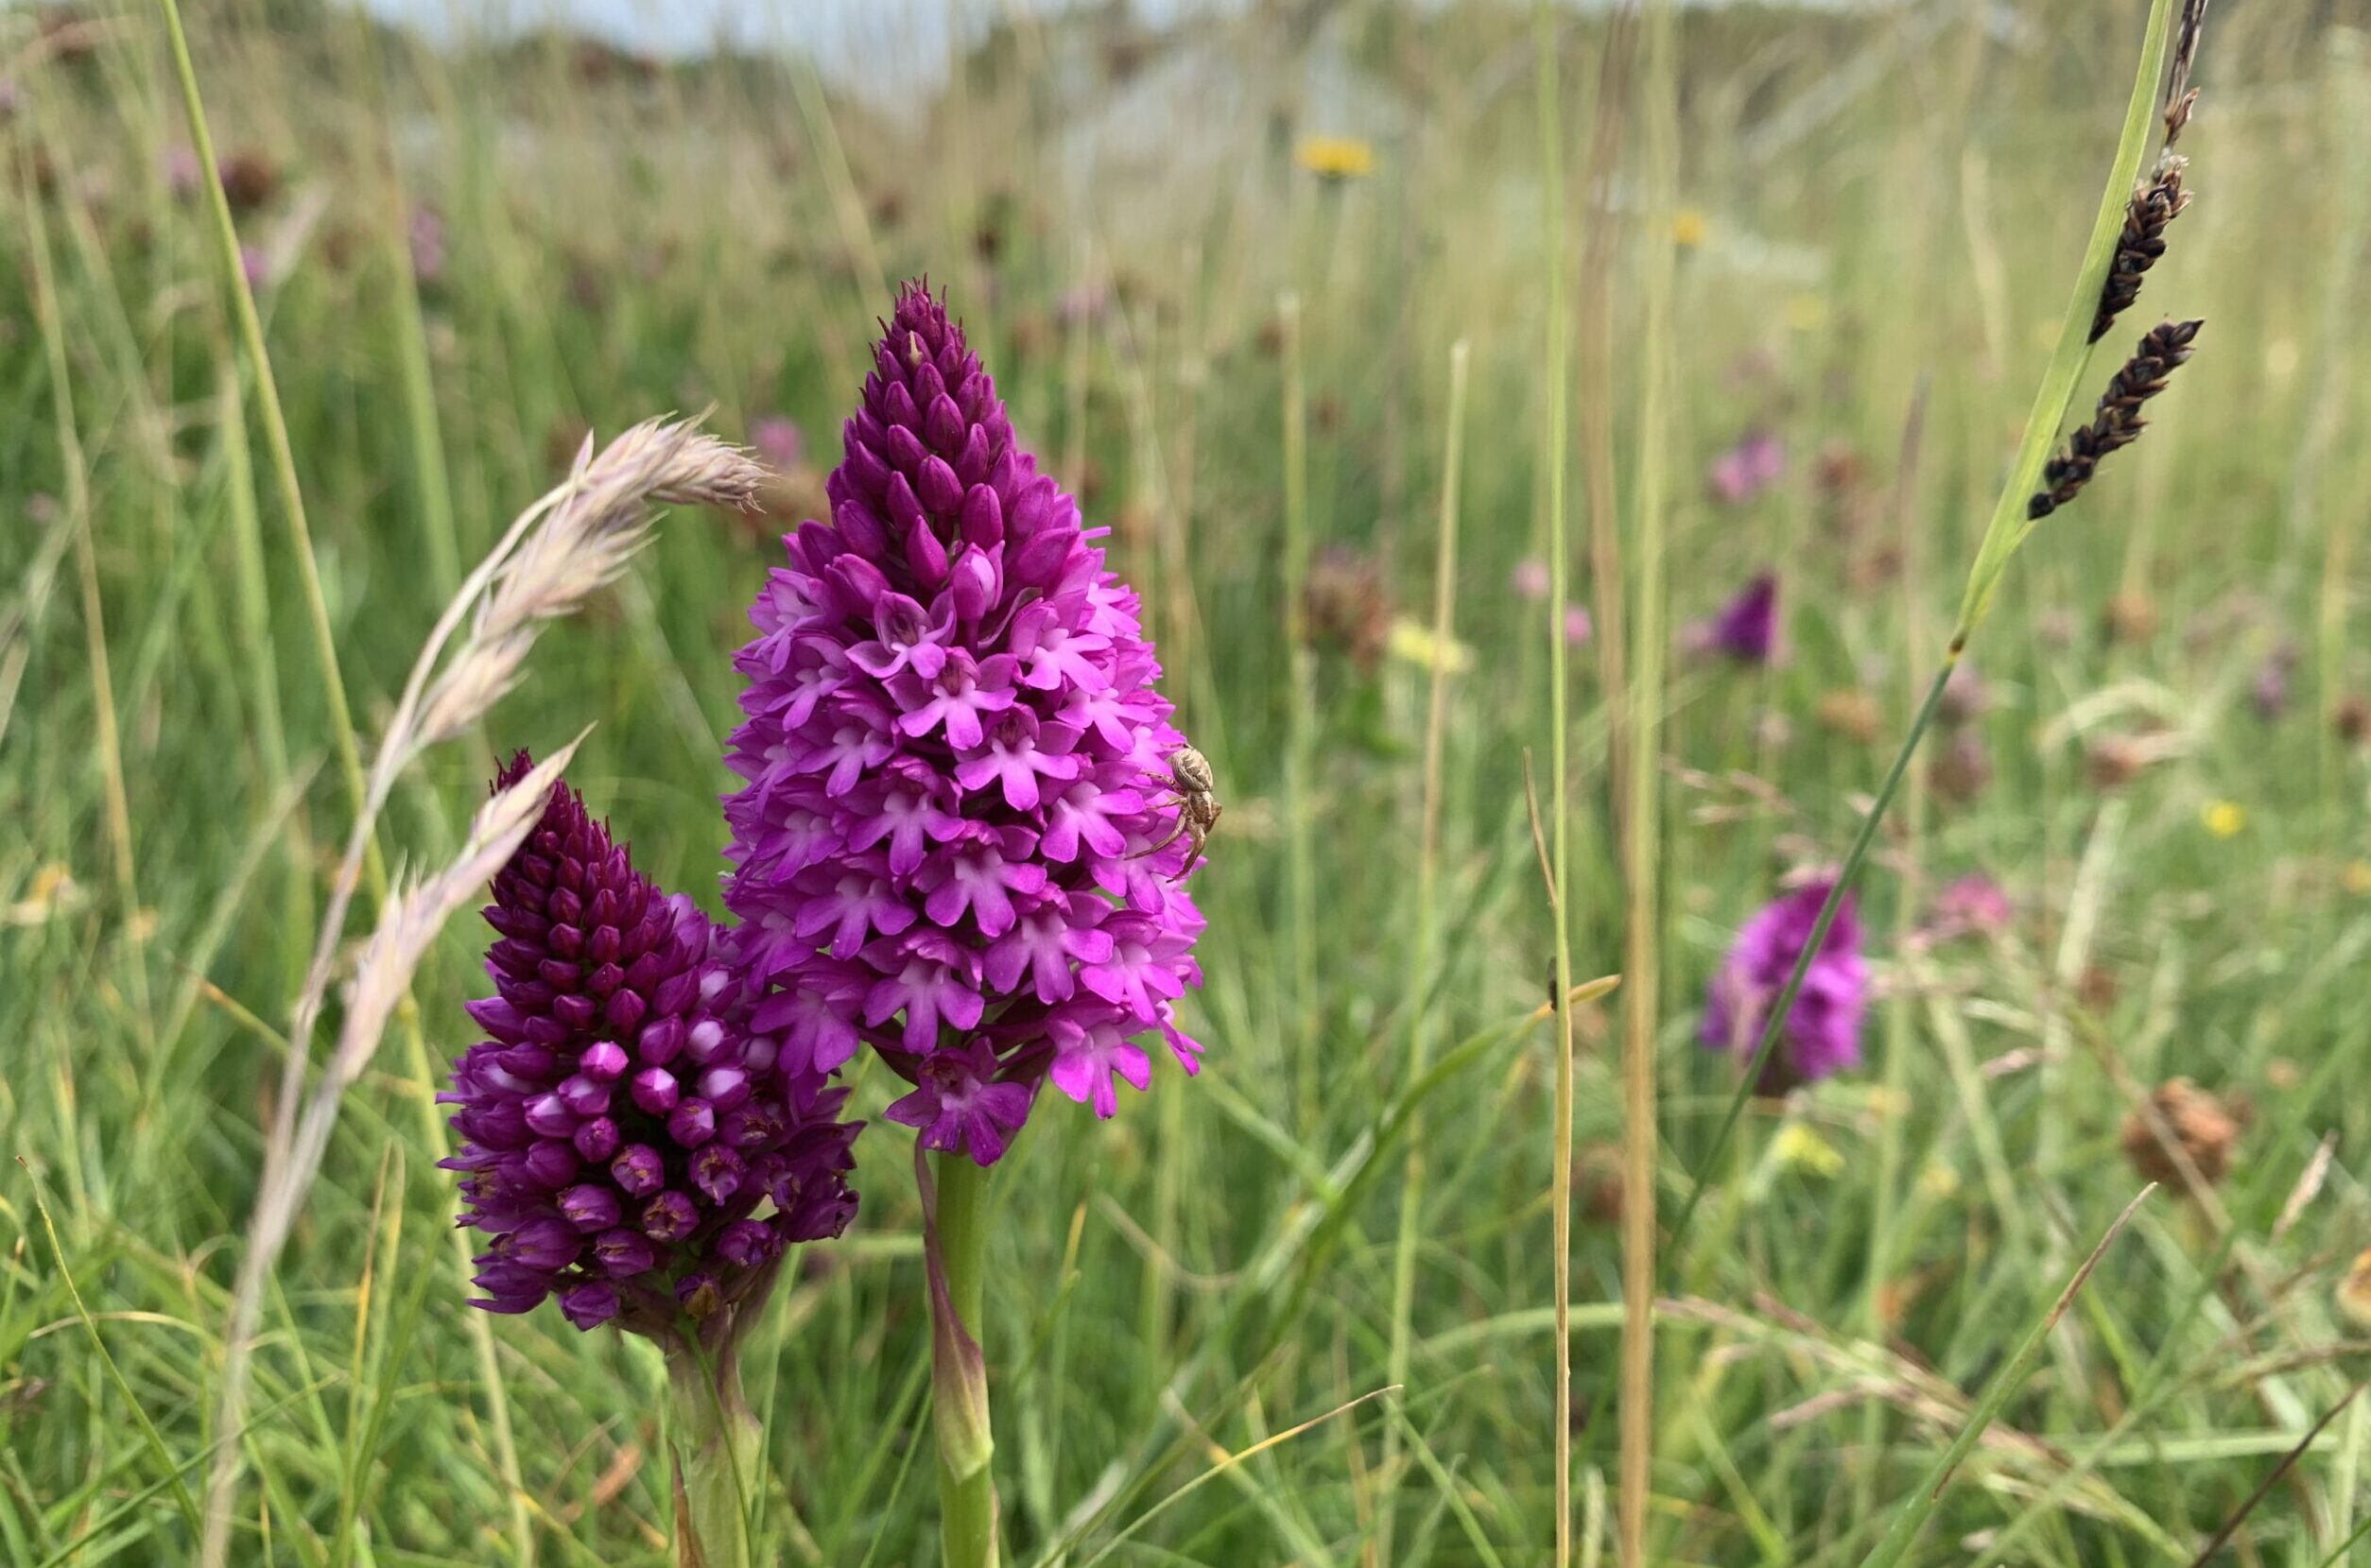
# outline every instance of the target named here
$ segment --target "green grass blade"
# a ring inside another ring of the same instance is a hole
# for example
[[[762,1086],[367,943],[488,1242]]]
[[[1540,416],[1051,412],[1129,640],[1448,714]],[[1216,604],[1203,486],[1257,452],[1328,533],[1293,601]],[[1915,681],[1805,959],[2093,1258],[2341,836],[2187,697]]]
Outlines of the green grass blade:
[[[1956,1471],[2026,1378],[2052,1331],[2107,1249],[2140,1205],[2155,1189],[2154,1182],[2135,1197],[2108,1228],[2088,1256],[2075,1270],[2048,1311],[2031,1327],[2009,1362],[1990,1380],[1983,1394],[1956,1437],[1896,1511],[1883,1537],[1863,1563],[1861,1568],[1894,1568],[1901,1562],[1950,1484]]]

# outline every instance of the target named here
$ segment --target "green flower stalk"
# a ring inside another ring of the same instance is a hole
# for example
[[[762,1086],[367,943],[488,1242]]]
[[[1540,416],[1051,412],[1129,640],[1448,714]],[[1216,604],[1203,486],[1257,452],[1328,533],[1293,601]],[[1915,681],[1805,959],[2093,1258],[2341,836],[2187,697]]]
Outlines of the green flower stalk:
[[[998,1508],[990,1463],[994,1450],[984,1356],[968,1326],[980,1322],[985,1247],[985,1199],[990,1169],[953,1152],[938,1156],[935,1182],[927,1152],[916,1146],[917,1180],[925,1202],[926,1266],[930,1298],[935,1433],[942,1513],[943,1558],[948,1568],[995,1568],[999,1560]]]

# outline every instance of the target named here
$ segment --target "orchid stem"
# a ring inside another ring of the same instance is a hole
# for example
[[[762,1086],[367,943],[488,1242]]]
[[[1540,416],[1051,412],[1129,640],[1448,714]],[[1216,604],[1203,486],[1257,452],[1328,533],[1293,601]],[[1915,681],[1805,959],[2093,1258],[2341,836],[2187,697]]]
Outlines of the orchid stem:
[[[932,1374],[942,1515],[943,1561],[946,1568],[995,1568],[999,1560],[996,1499],[990,1459],[994,1450],[984,1365],[975,1334],[982,1316],[988,1172],[959,1152],[949,1152],[935,1160],[935,1195],[926,1186],[926,1266],[938,1277],[931,1290],[933,1331]]]
[[[709,1353],[686,1345],[670,1348],[667,1353],[670,1454],[675,1511],[676,1560],[679,1568],[753,1568],[758,1559],[751,1539],[749,1505],[755,1492],[762,1430],[742,1393],[736,1359],[730,1346]]]

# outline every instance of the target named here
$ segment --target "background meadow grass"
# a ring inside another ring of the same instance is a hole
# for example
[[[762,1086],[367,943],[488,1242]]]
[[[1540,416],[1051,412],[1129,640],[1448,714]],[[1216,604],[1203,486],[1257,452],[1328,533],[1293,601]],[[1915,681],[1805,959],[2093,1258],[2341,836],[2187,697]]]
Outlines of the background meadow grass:
[[[1183,721],[1229,808],[1198,884],[1207,1066],[1096,1123],[1056,1101],[1003,1165],[985,1331],[1012,1560],[1313,1564],[1545,1562],[1553,1517],[1549,936],[1522,777],[1546,755],[1548,608],[1513,580],[1545,549],[1543,439],[1570,439],[1572,557],[1584,598],[1592,516],[1619,544],[1660,494],[1675,624],[1705,615],[1749,575],[1777,570],[1786,656],[1769,670],[1675,656],[1664,696],[1659,1029],[1667,1204],[1687,1192],[1734,1081],[1694,1041],[1700,998],[1732,932],[1791,871],[1833,862],[1931,666],[2071,277],[2115,136],[2144,7],[1726,8],[1677,15],[1668,75],[1594,15],[1556,29],[1567,232],[1544,235],[1528,9],[1474,3],[1258,5],[1156,30],[1116,7],[1014,23],[947,60],[900,49],[917,8],[874,13],[862,81],[824,79],[795,59],[641,62],[560,35],[450,52],[305,4],[205,4],[188,15],[222,150],[277,177],[241,218],[345,681],[366,745],[459,574],[547,486],[585,430],[709,406],[736,439],[785,415],[828,467],[889,284],[918,271],[944,286],[1032,439],[1143,590]],[[2370,339],[2356,302],[2371,198],[2371,63],[2344,7],[2239,3],[2212,23],[2188,141],[2199,198],[2112,349],[2163,314],[2205,317],[2155,434],[2051,521],[2015,567],[1973,657],[1991,706],[1937,737],[1877,853],[1861,902],[1881,996],[1865,1067],[1787,1100],[1756,1103],[1677,1255],[1666,1260],[1651,1541],[1680,1563],[1856,1563],[1949,1437],[1974,1394],[2137,1188],[2118,1129],[2146,1086],[2184,1074],[2251,1109],[2214,1204],[2161,1194],[2142,1209],[1946,1500],[1918,1561],[2184,1562],[2365,1369],[2337,1301],[2371,1198],[2366,754],[2344,731],[2370,688],[2357,549]],[[0,10],[0,1555],[11,1563],[182,1563],[280,1042],[345,824],[332,720],[202,208],[173,182],[185,137],[150,9]],[[232,1559],[242,1564],[658,1563],[668,1508],[653,1417],[655,1353],[543,1314],[493,1321],[492,1381],[467,1327],[421,1079],[397,1041],[347,1099],[337,1142],[276,1276]],[[678,513],[621,586],[547,642],[485,733],[434,754],[399,790],[389,852],[440,864],[493,762],[598,722],[572,770],[661,882],[715,904],[729,658],[785,521]],[[862,1142],[857,1227],[809,1249],[748,1364],[805,1561],[933,1561],[926,1340],[906,1134]],[[1617,1013],[1577,1011],[1574,1351],[1578,1492],[1614,1473],[1619,1132]],[[2371,1401],[2351,1406],[2263,1499],[2232,1560],[2318,1565],[2371,1511]],[[1602,640],[1574,650],[1572,949],[1581,976],[1619,967]],[[1451,344],[1469,346],[1450,681],[1427,866],[1424,744]],[[459,1051],[482,935],[457,923],[416,990],[432,1053]],[[1998,879],[2018,912],[1989,939],[1913,939],[1943,883]],[[1571,430],[1545,432],[1545,282],[1562,265],[1578,333]],[[1706,466],[1744,435],[1783,445],[1783,476],[1747,502],[1716,499]],[[1217,1459],[1371,1392],[1360,1405],[1229,1469],[1146,1517]],[[1363,141],[1372,169],[1324,180],[1295,161],[1305,137]],[[1402,1203],[1417,1203],[1405,1321],[1393,1293]],[[2252,688],[2291,652],[2290,702],[2271,718]],[[1673,116],[1677,166],[1658,174],[1649,126]],[[1641,313],[1644,283],[1670,267],[1668,321]],[[891,1083],[858,1071],[856,1102],[876,1120]],[[1644,378],[1668,374],[1666,407],[1641,425]],[[1408,1071],[1412,1030],[1450,1070]]]

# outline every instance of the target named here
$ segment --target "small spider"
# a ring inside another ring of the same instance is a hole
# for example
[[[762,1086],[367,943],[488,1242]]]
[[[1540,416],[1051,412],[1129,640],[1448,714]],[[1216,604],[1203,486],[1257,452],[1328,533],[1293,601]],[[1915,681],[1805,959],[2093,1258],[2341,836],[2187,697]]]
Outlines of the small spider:
[[[1189,838],[1191,852],[1172,879],[1182,875],[1200,858],[1208,836],[1221,816],[1222,807],[1215,797],[1215,780],[1208,761],[1192,746],[1182,746],[1170,755],[1168,774],[1145,774],[1166,784],[1174,792],[1160,803],[1177,807],[1176,822],[1166,836],[1130,857],[1136,858],[1156,853],[1183,836]]]

